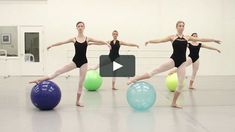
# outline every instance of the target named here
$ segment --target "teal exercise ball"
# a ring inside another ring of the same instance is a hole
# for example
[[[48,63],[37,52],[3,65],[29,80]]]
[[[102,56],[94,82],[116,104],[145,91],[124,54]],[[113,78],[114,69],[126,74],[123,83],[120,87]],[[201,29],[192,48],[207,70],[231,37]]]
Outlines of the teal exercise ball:
[[[146,82],[142,81],[129,85],[127,92],[127,99],[128,103],[134,110],[141,111],[145,111],[152,107],[154,104],[156,100],[156,93],[154,87],[150,84]]]
[[[89,91],[95,91],[99,89],[101,87],[102,83],[102,79],[98,72],[95,70],[90,70],[88,71],[87,71],[84,82],[84,88],[88,90]]]

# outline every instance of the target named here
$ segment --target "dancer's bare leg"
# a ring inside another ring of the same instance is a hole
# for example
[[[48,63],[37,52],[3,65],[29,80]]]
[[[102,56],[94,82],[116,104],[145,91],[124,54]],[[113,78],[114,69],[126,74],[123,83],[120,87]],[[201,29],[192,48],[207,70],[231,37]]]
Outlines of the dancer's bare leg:
[[[192,64],[192,74],[189,87],[191,89],[195,89],[193,86],[194,81],[199,68],[199,60],[198,60]]]
[[[177,108],[183,108],[177,105],[177,100],[180,95],[181,92],[183,88],[183,84],[185,77],[185,70],[186,64],[184,63],[182,64],[181,65],[178,69],[177,71],[178,81],[178,85],[179,83],[177,90],[175,92],[174,97],[172,103],[172,107]]]
[[[87,63],[83,65],[80,67],[79,83],[78,87],[77,96],[76,105],[80,107],[83,107],[83,105],[81,105],[80,100],[82,92],[83,87],[83,83],[86,75],[87,69]]]
[[[39,83],[46,80],[50,80],[53,79],[58,76],[62,74],[72,70],[76,68],[76,64],[73,62],[72,62],[68,64],[55,71],[54,73],[48,75],[33,81],[28,82],[31,83]]]
[[[174,68],[174,61],[171,59],[169,59],[169,60],[158,67],[152,71],[148,73],[142,74],[144,75],[137,76],[133,78],[129,79],[127,83],[128,85],[137,81],[146,79],[150,78],[154,75],[164,72],[170,69]]]
[[[116,79],[115,77],[114,77],[112,77],[112,90],[119,90],[115,87]]]

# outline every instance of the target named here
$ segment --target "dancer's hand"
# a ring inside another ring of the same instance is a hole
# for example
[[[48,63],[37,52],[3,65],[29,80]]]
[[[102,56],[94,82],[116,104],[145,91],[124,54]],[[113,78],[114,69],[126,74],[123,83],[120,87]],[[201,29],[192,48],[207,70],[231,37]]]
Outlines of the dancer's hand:
[[[214,40],[215,43],[220,44],[221,44],[221,41],[219,40]]]
[[[176,72],[171,71],[168,73],[168,77],[169,76],[175,73]]]
[[[221,53],[221,51],[217,49],[216,51],[219,53]]]
[[[137,48],[139,48],[139,45],[136,45]]]
[[[110,51],[112,48],[110,44],[109,44],[107,44],[107,45]]]
[[[53,47],[52,45],[50,46],[48,46],[47,49],[48,50]]]
[[[145,46],[146,46],[150,43],[149,42],[150,41],[145,42]]]

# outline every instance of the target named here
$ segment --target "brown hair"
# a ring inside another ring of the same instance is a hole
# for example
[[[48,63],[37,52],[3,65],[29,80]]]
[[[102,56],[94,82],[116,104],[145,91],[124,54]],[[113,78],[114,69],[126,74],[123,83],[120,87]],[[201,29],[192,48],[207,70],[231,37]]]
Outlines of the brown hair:
[[[176,26],[176,28],[179,24],[183,23],[185,26],[185,22],[183,21],[177,21]]]
[[[192,35],[190,36],[197,35],[197,33],[192,33]]]
[[[118,31],[116,30],[112,31],[118,33]]]
[[[81,22],[85,27],[85,23],[81,21],[78,21],[76,24],[76,28]]]

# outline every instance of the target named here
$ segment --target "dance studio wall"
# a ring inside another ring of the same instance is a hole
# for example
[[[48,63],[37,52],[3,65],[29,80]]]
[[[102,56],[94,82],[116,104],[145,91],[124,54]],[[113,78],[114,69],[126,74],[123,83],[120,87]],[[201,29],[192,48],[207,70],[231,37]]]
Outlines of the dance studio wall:
[[[108,40],[112,39],[111,33],[114,29],[119,31],[119,40],[140,44],[140,49],[125,47],[121,47],[121,54],[136,54],[137,74],[145,72],[146,69],[151,70],[168,59],[172,52],[171,43],[155,45],[144,46],[144,42],[151,39],[159,38],[176,33],[175,24],[177,20],[183,20],[186,22],[185,33],[191,35],[192,32],[197,32],[200,37],[222,39],[222,45],[218,45],[213,43],[204,43],[222,50],[221,54],[201,48],[200,68],[199,75],[235,75],[235,71],[233,67],[235,63],[234,58],[235,40],[233,36],[235,33],[235,8],[233,8],[235,1],[231,0],[142,0],[49,0],[44,2],[16,1],[0,1],[0,26],[35,26],[42,25],[44,30],[42,35],[43,39],[42,44],[44,48],[53,43],[70,38],[77,35],[75,25],[77,21],[83,21],[87,24],[85,34],[90,37],[103,40]],[[70,44],[52,49],[49,51],[44,50],[42,61],[45,74],[49,73],[71,61],[74,53],[73,44]],[[104,54],[108,54],[108,48],[105,46],[89,46],[87,55],[91,66],[98,62],[99,55]],[[7,63],[22,65],[20,55],[18,59],[9,59]],[[21,75],[20,69],[15,68],[13,64],[9,74]],[[67,74],[78,75],[78,70],[76,70]],[[191,68],[187,68],[187,74],[191,74]]]

